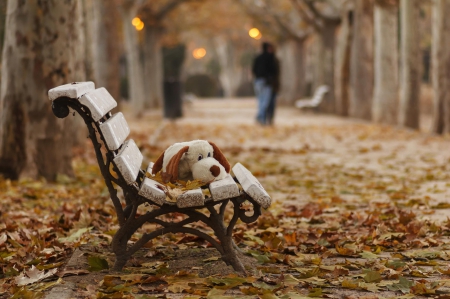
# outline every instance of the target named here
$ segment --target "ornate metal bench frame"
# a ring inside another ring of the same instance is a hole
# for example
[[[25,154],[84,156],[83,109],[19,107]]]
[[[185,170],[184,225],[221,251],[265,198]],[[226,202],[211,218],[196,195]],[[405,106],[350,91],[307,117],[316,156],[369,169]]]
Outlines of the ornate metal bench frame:
[[[82,117],[89,131],[89,137],[92,141],[100,170],[108,190],[116,212],[120,228],[113,237],[112,246],[116,259],[113,269],[119,271],[123,268],[130,257],[152,239],[167,233],[187,233],[195,235],[209,242],[219,251],[224,262],[232,267],[238,272],[245,273],[245,269],[237,255],[237,248],[232,237],[233,229],[239,219],[246,223],[254,222],[261,214],[261,207],[266,208],[270,207],[271,199],[260,184],[247,169],[238,163],[232,168],[236,176],[234,180],[242,185],[243,191],[238,190],[236,196],[216,200],[212,197],[205,200],[203,205],[180,207],[175,203],[168,202],[161,198],[145,196],[140,191],[144,183],[156,184],[148,179],[144,170],[140,169],[141,160],[138,166],[136,178],[132,181],[124,174],[123,165],[119,165],[117,158],[124,149],[124,140],[119,140],[120,144],[112,147],[108,143],[100,126],[113,117],[110,111],[116,105],[115,101],[104,88],[95,89],[93,82],[76,82],[54,88],[49,91],[49,97],[52,102],[52,109],[55,116],[59,118],[64,118],[68,116],[71,108]],[[147,222],[162,225],[159,229],[144,234],[138,241],[131,245],[127,243],[134,233]],[[175,223],[163,221],[157,217],[175,212],[186,215],[185,219]],[[200,220],[212,229],[217,239],[198,229],[186,226]],[[142,215],[137,216],[138,207],[145,202],[158,207]],[[233,215],[227,226],[224,220],[226,208],[230,201],[233,205]],[[253,206],[253,214],[249,217],[241,206],[244,201],[250,202]],[[118,195],[114,184],[122,188],[125,201],[125,209]],[[127,138],[129,130],[122,115],[121,116],[128,132],[122,133],[122,139]],[[209,215],[202,213],[201,208],[205,208],[209,211]],[[101,151],[102,145],[106,151]]]

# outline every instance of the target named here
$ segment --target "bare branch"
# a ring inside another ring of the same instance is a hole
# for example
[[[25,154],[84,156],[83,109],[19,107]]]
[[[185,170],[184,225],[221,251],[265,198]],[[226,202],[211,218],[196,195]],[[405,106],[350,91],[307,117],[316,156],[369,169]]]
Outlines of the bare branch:
[[[323,19],[325,18],[316,8],[312,0],[303,0],[303,1],[312,13],[313,14],[315,18],[319,19]]]
[[[329,15],[327,15],[319,11],[314,4],[315,1],[313,0],[303,0],[303,1],[308,7],[312,13],[316,18],[321,20],[324,21],[330,21],[339,22],[340,20],[339,16]],[[333,6],[329,3],[333,3],[331,1],[327,1],[328,5],[329,5]],[[398,1],[396,0],[385,0],[388,1]]]
[[[172,0],[163,7],[156,13],[155,17],[157,20],[161,20],[163,18],[172,11],[179,5],[185,2],[201,2],[205,0]]]
[[[262,3],[266,4],[256,10],[253,6],[251,8],[244,0],[240,0],[239,3],[241,4],[248,15],[253,18],[258,19],[269,16],[275,23],[276,26],[268,26],[271,28],[267,28],[275,31],[277,35],[283,36],[289,38],[301,41],[305,39],[310,32],[300,31],[293,29],[289,22],[286,22],[285,18],[281,16],[275,12],[271,9],[270,10],[271,5],[268,5],[265,1]]]
[[[152,1],[146,1],[143,3],[144,0],[140,0],[141,4],[139,8],[140,13],[147,21],[151,21],[152,24],[158,24],[165,17],[174,10],[180,5],[184,3],[191,2],[202,2],[206,0],[172,0],[167,3],[156,12],[155,9],[153,5],[152,6]]]
[[[300,0],[291,0],[291,2],[301,16],[304,20],[306,22],[312,26],[317,32],[321,31],[323,26],[312,16],[311,17],[309,13],[302,5],[304,2]]]
[[[297,40],[302,41],[308,36],[308,33],[306,32],[302,32],[302,34],[299,34],[292,29],[289,25],[284,23],[283,19],[278,16],[279,15],[273,14],[272,13],[272,17],[281,29],[285,31],[290,37]]]

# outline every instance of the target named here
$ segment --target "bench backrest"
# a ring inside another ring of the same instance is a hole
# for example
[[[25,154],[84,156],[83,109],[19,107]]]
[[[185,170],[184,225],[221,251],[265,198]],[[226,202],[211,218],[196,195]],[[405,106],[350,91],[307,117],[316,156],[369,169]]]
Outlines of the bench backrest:
[[[114,99],[105,88],[102,87],[88,92],[82,96],[79,100],[80,103],[86,106],[89,110],[91,114],[92,119],[97,122],[109,112],[118,105]]]
[[[101,130],[108,148],[111,150],[115,150],[119,149],[128,136],[130,132],[130,130],[125,118],[121,112],[118,112],[106,121],[100,125],[100,130]]]
[[[96,89],[93,82],[75,82],[51,89],[48,94],[51,101],[61,97],[67,97],[72,99],[76,99],[83,105],[88,108],[92,119],[97,123],[104,138],[108,150],[112,152],[114,156],[113,160],[122,176],[128,185],[136,182],[143,159],[143,156],[136,144],[132,139],[125,141],[131,131],[122,113],[119,112],[110,117],[110,111],[117,106],[117,103],[104,87]]]
[[[143,160],[143,156],[133,139],[130,139],[124,143],[121,148],[118,155],[114,159],[114,163],[115,163],[127,184],[132,184],[135,182],[140,170],[141,165]]]
[[[329,90],[328,86],[324,85],[322,85],[318,87],[315,92],[312,99],[313,105],[315,104],[319,104],[322,101],[323,97]]]

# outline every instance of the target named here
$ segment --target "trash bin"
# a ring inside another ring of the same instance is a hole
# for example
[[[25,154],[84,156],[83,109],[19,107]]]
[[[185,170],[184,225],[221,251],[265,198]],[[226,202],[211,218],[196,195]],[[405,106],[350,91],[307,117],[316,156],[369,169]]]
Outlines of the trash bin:
[[[165,79],[164,82],[164,118],[172,119],[181,118],[183,113],[182,112],[182,94],[181,81],[176,79]]]

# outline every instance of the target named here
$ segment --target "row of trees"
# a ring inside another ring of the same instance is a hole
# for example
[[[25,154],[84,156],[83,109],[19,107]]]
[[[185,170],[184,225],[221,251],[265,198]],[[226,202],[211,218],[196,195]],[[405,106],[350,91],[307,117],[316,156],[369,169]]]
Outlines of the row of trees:
[[[44,177],[53,181],[57,174],[72,174],[71,159],[73,146],[85,139],[86,134],[77,117],[61,120],[56,119],[52,114],[46,92],[56,86],[70,82],[92,80],[99,86],[105,86],[115,99],[120,100],[121,76],[125,71],[120,67],[125,65],[130,107],[137,117],[146,109],[157,107],[162,103],[163,62],[161,49],[164,43],[172,45],[183,42],[182,34],[188,31],[204,29],[208,38],[214,36],[214,42],[220,50],[222,70],[233,77],[229,64],[232,53],[226,39],[216,34],[223,29],[225,36],[233,35],[233,29],[242,28],[236,18],[236,2],[229,0],[219,3],[209,0],[47,0],[39,1],[27,0],[23,1],[9,0],[6,9],[4,27],[0,26],[0,34],[4,33],[2,59],[0,106],[0,175],[15,179],[22,177]],[[142,31],[137,31],[131,21],[137,16],[146,24]],[[230,81],[230,90],[236,84]]]
[[[0,174],[6,177],[16,179],[22,177],[44,177],[53,181],[57,174],[72,174],[71,160],[73,146],[86,137],[85,132],[77,123],[80,118],[73,118],[58,120],[52,114],[47,95],[48,90],[59,85],[75,81],[94,80],[98,86],[105,86],[116,99],[120,99],[120,81],[119,60],[121,51],[126,53],[130,91],[135,111],[142,111],[146,105],[150,106],[161,99],[161,87],[155,76],[159,76],[160,49],[161,20],[179,5],[190,0],[145,1],[141,0],[71,0],[65,1],[53,0],[35,1],[29,0],[21,1],[11,0],[7,2],[3,44],[0,99]],[[146,20],[145,39],[140,43],[138,33],[130,21],[139,14]],[[139,44],[143,45],[146,59],[141,59]],[[151,95],[151,100],[145,100]]]
[[[252,25],[260,28],[264,34],[277,42],[282,67],[282,87],[280,98],[289,105],[323,83],[332,88],[320,109],[325,112],[418,128],[421,67],[418,24],[420,10],[433,5],[433,82],[435,94],[433,131],[439,133],[450,131],[450,100],[445,88],[449,75],[447,71],[450,57],[446,50],[448,22],[445,16],[450,10],[450,3],[445,0],[425,2],[418,0],[226,0],[219,1],[205,0],[67,0],[19,1],[9,0],[7,6],[3,46],[0,100],[0,173],[11,178],[43,176],[54,180],[56,173],[71,174],[71,148],[84,135],[76,124],[78,118],[58,120],[52,115],[47,98],[47,89],[72,81],[94,80],[98,86],[105,86],[116,99],[120,99],[121,58],[125,57],[131,107],[137,116],[146,109],[161,106],[163,73],[161,48],[164,44],[189,43],[199,36],[209,41],[214,49],[220,69],[219,76],[226,96],[232,96],[243,77],[237,63],[248,50],[248,39],[244,43],[243,36]],[[142,31],[137,31],[130,21],[138,15],[146,25]]]
[[[288,72],[282,80],[284,84],[289,86],[290,90],[283,90],[281,95],[288,105],[305,94],[307,80],[306,73],[313,72],[312,89],[323,84],[328,85],[331,90],[320,109],[321,111],[370,120],[381,123],[396,124],[417,129],[419,125],[419,106],[422,63],[419,28],[420,18],[419,13],[432,4],[433,8],[433,78],[435,94],[435,108],[433,132],[441,133],[449,131],[443,123],[450,121],[450,116],[441,107],[448,102],[440,89],[449,76],[445,71],[447,67],[446,56],[444,48],[446,44],[446,21],[444,16],[448,5],[447,1],[426,2],[418,0],[367,0],[361,1],[329,0],[325,1],[303,0],[259,0],[255,7],[253,0],[239,0],[267,32],[274,31],[281,45],[282,54],[282,64]],[[312,52],[311,63],[305,62],[307,51]],[[270,16],[273,20],[268,23],[265,16]],[[286,53],[296,53],[286,57]]]

